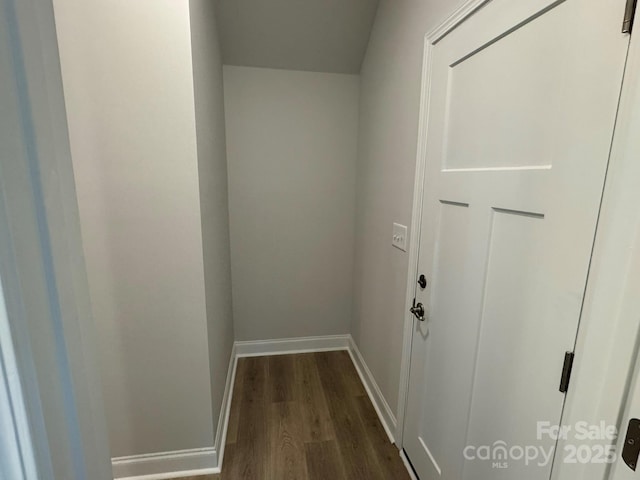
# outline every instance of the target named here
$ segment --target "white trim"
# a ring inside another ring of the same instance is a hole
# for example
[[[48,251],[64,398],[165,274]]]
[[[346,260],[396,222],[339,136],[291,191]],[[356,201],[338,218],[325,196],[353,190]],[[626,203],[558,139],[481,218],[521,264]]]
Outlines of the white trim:
[[[431,49],[427,39],[425,38],[423,65],[421,80],[421,101],[419,123],[419,133],[418,140],[412,216],[410,227],[409,255],[405,304],[405,316],[403,334],[403,343],[400,374],[396,434],[395,432],[396,443],[400,449],[403,445],[404,421],[409,384],[410,363],[414,316],[407,311],[415,296],[415,287],[417,280],[417,266],[419,258],[419,251],[425,166],[424,156],[426,149],[425,134],[429,108],[427,96],[430,88],[431,79],[430,75],[431,57]]]
[[[445,36],[457,27],[461,23],[473,14],[480,8],[491,0],[469,0],[464,3],[445,20],[440,24],[429,32],[425,37],[431,44],[435,44],[441,40]]]
[[[0,456],[3,460],[4,465],[0,470],[0,474],[5,474],[12,478],[27,480],[38,478],[37,469],[29,427],[29,420],[25,405],[23,390],[20,381],[20,373],[16,360],[10,327],[5,305],[1,279],[0,280],[0,437],[14,440],[9,442],[0,442]]]
[[[219,473],[217,456],[215,447],[203,448],[120,457],[113,458],[112,463],[114,480],[156,480]]]
[[[224,456],[226,439],[231,406],[233,394],[233,388],[235,381],[237,366],[236,344],[234,343],[230,357],[227,378],[220,413],[216,435],[214,443],[217,454],[217,473],[221,472]]]
[[[426,164],[425,156],[430,102],[429,96],[431,81],[431,65],[434,45],[490,0],[468,0],[455,11],[442,23],[424,36],[423,65],[421,79],[421,95],[417,151],[411,226],[407,281],[405,304],[405,317],[403,333],[403,343],[399,387],[397,422],[395,432],[396,444],[401,450],[403,445],[404,425],[409,384],[412,339],[414,318],[409,309],[415,297],[415,287],[417,280],[417,271],[419,256],[419,249]]]
[[[3,247],[0,253],[0,266],[7,310],[32,441],[38,480],[51,480],[55,477],[70,480],[109,478],[111,472],[107,431],[96,354],[93,324],[81,242],[79,218],[70,152],[53,8],[51,0],[6,0],[0,10],[1,50],[10,56],[10,67],[5,56],[0,71],[1,97],[12,99],[3,110],[3,118],[17,127],[14,131],[0,131],[0,142],[9,154],[0,159],[2,174],[0,180],[0,232]]]
[[[251,341],[239,341],[235,342],[236,356],[241,357],[288,354],[311,352],[326,351],[345,350],[349,348],[349,343],[350,335],[339,335],[307,337]]]
[[[349,334],[349,347],[348,351],[363,385],[371,401],[385,431],[389,439],[390,443],[395,443],[394,433],[396,430],[396,419],[374,378],[358,348],[353,338]]]

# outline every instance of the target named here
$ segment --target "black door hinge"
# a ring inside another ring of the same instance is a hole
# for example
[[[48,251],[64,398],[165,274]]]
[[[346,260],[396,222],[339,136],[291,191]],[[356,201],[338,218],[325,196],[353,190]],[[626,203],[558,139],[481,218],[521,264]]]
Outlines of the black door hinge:
[[[574,353],[567,351],[565,355],[562,372],[560,383],[559,391],[565,394],[568,390],[572,369],[574,358]]]
[[[637,0],[627,0],[625,10],[623,21],[622,29],[622,33],[630,33],[632,32],[634,16],[637,2]]]

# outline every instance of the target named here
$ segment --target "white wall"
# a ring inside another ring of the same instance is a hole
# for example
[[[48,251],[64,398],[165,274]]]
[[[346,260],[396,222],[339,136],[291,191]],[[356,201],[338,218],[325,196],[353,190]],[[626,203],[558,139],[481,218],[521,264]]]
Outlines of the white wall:
[[[352,334],[382,392],[393,411],[397,411],[402,342],[408,254],[391,247],[392,223],[397,222],[408,226],[410,222],[415,168],[424,35],[447,17],[461,1],[442,0],[381,0],[361,73],[360,116],[356,227],[355,298]]]
[[[188,2],[168,0],[54,0],[73,159],[92,304],[97,325],[112,456],[119,456],[212,446],[214,437],[209,374],[202,238]]]
[[[317,73],[224,66],[225,113],[227,126],[227,152],[229,172],[233,299],[236,339],[241,340],[265,339],[348,333],[352,316],[355,171],[357,148],[358,77],[353,75]]]
[[[227,172],[222,63],[217,29],[215,3],[210,0],[189,0],[190,8],[197,142],[201,216],[203,244],[211,389],[214,428],[219,427],[218,423],[230,357],[234,339],[232,305]]]

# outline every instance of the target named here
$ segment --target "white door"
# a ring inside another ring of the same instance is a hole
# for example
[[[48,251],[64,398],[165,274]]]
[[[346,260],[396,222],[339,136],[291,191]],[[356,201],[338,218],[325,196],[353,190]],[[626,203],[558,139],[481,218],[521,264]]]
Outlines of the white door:
[[[418,267],[417,272],[426,276],[427,288],[416,287],[416,301],[425,305],[427,320],[414,322],[408,395],[403,446],[421,480],[520,480],[549,478],[555,441],[545,428],[560,423],[564,400],[559,386],[564,357],[574,347],[618,103],[629,37],[620,32],[625,0],[596,0],[536,1],[492,0],[431,46],[426,69],[429,78],[424,155],[426,166]],[[538,427],[545,429],[539,440]]]

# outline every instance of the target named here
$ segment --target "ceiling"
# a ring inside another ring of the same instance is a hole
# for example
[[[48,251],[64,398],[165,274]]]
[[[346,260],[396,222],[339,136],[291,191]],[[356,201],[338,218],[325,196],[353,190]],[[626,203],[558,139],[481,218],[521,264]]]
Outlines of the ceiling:
[[[217,16],[224,64],[337,73],[359,73],[377,8],[378,0],[218,0]]]

